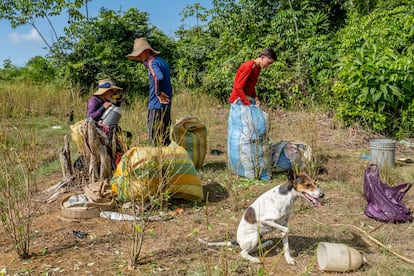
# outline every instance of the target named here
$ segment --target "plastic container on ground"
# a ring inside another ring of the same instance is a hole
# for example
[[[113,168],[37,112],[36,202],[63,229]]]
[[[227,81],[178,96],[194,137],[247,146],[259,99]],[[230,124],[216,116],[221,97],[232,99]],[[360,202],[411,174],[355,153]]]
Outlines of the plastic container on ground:
[[[113,220],[119,220],[130,221],[141,220],[142,218],[130,215],[117,212],[109,211],[104,211],[100,212],[100,218],[105,218]]]
[[[372,160],[372,162],[376,164],[380,167],[387,166],[394,166],[395,164],[395,157],[396,141],[389,139],[372,139],[374,140],[370,140],[370,145]]]
[[[317,259],[320,270],[326,271],[341,272],[356,270],[365,262],[365,260],[358,250],[351,247],[346,246],[345,244],[324,242],[319,242],[317,249]]]

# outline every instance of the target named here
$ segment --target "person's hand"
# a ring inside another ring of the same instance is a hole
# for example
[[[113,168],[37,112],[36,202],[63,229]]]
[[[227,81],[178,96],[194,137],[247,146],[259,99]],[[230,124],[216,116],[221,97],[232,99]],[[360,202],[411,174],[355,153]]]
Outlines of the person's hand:
[[[108,107],[112,106],[112,103],[107,101],[106,103],[105,101],[103,105],[105,109],[110,108]]]
[[[257,97],[255,97],[256,106],[259,106],[260,104],[259,98]]]
[[[168,95],[164,92],[161,92],[159,96],[157,96],[161,104],[168,104],[170,103],[170,99]]]

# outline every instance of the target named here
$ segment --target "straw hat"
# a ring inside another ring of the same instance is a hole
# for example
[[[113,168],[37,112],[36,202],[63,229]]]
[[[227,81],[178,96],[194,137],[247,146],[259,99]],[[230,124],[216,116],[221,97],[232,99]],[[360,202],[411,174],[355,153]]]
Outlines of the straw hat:
[[[144,50],[149,49],[151,50],[153,55],[157,55],[161,53],[153,49],[145,38],[141,37],[142,38],[136,38],[134,41],[133,52],[126,56],[128,59],[132,59],[135,57],[139,56]]]
[[[121,90],[123,89],[119,87],[114,85],[113,81],[110,79],[103,79],[98,81],[98,90],[92,95],[102,95],[109,90],[113,89],[114,90]]]

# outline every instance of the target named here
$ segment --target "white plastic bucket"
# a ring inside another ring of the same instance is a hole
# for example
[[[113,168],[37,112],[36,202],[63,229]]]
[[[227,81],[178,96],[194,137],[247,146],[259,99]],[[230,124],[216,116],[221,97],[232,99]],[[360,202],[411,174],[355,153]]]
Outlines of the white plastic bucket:
[[[353,248],[339,243],[319,242],[317,250],[317,258],[318,264],[320,269],[324,271],[329,271],[342,272],[356,270],[364,263],[364,259],[360,252]]]
[[[374,140],[370,140],[370,148],[371,150],[372,162],[378,165],[379,167],[384,166],[394,166],[395,162],[395,155],[396,143],[394,140],[388,139],[372,139]]]

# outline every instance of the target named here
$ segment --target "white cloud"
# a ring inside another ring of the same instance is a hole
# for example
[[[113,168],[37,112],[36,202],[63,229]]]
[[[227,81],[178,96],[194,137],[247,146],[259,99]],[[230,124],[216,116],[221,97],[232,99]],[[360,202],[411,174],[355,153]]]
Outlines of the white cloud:
[[[13,43],[17,43],[16,44],[21,42],[28,41],[42,42],[42,40],[37,31],[33,28],[29,31],[30,32],[25,34],[14,32],[8,35],[8,39]]]

